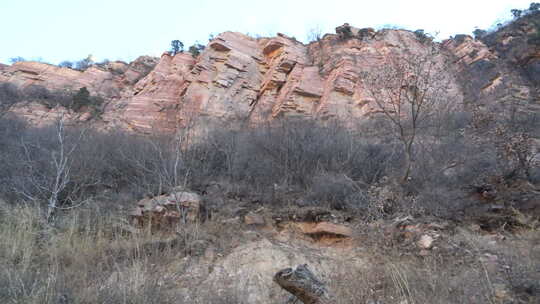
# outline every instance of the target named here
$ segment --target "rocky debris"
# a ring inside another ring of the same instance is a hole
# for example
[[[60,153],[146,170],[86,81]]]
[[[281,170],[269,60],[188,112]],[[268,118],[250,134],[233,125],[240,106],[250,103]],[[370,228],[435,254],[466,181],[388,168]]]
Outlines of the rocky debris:
[[[195,222],[206,219],[206,211],[199,195],[195,193],[183,191],[175,192],[168,195],[164,195],[140,200],[134,210],[130,214],[135,224],[141,226],[149,224],[154,227],[163,228],[172,227],[176,224],[190,222]]]
[[[435,245],[436,241],[441,239],[441,236],[446,234],[452,230],[450,224],[445,221],[432,221],[436,219],[425,219],[421,220],[410,216],[396,218],[393,220],[383,224],[383,230],[387,240],[391,242],[394,245],[398,245],[404,249],[407,248],[418,253],[419,255],[424,256],[429,255],[431,250],[438,249]]]

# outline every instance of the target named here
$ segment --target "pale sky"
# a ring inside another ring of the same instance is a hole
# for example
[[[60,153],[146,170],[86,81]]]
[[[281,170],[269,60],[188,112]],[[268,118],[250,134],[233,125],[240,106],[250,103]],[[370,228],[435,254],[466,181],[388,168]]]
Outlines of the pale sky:
[[[469,34],[477,27],[485,29],[502,20],[510,19],[510,8],[527,9],[532,0],[350,0],[273,0],[269,1],[245,0],[29,0],[0,0],[0,63],[8,63],[10,58],[20,56],[28,60],[37,59],[56,64],[64,60],[80,60],[91,53],[97,61],[105,59],[130,61],[141,55],[159,56],[170,47],[170,41],[176,39],[183,41],[186,48],[196,41],[206,45],[209,35],[229,30],[266,36],[281,32],[305,42],[309,28],[318,26],[325,32],[334,32],[335,27],[346,22],[357,27],[380,27],[384,25],[397,25],[412,30],[423,29],[427,32],[439,32],[439,38],[443,39],[456,34],[464,33]]]

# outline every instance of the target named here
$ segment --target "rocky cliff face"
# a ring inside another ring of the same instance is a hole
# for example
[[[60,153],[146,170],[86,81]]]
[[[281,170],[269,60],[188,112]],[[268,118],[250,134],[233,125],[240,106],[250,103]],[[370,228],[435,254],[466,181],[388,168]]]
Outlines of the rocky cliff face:
[[[521,18],[502,28],[479,39],[464,35],[459,35],[452,39],[445,41],[441,44],[456,56],[456,62],[460,70],[458,76],[461,80],[465,100],[472,102],[486,103],[495,102],[502,104],[507,103],[512,103],[520,105],[524,108],[537,111],[540,91],[540,44],[536,38],[540,32],[540,25],[537,25],[540,11]]]
[[[195,59],[186,54],[178,54],[173,57],[165,53],[154,71],[134,86],[134,95],[119,102],[113,112],[132,128],[144,131],[156,127],[170,130],[177,126],[187,125],[192,118],[201,117],[218,122],[239,122],[260,123],[280,117],[305,116],[325,119],[332,118],[348,121],[361,119],[373,110],[366,90],[361,83],[361,74],[378,72],[390,58],[414,54],[425,54],[429,47],[409,31],[385,30],[362,37],[344,38],[337,35],[327,35],[319,41],[306,45],[284,35],[272,38],[255,39],[240,33],[226,32],[211,41],[205,51]],[[452,70],[447,70],[447,78],[451,79],[452,95],[462,95]]]
[[[52,90],[71,90],[85,87],[94,94],[109,99],[115,99],[120,98],[125,91],[130,89],[137,81],[149,72],[157,63],[157,59],[151,57],[143,56],[129,64],[121,62],[113,62],[102,65],[94,65],[84,71],[80,71],[68,68],[63,68],[44,63],[36,62],[18,62],[10,66],[0,66],[0,81],[13,83],[21,87],[26,87],[32,85],[40,85]]]
[[[87,88],[92,95],[101,97],[111,104],[119,100],[133,95],[132,91],[135,84],[152,70],[157,63],[157,58],[143,56],[129,64],[121,62],[112,62],[102,65],[94,65],[84,71],[80,71],[68,68],[63,68],[41,62],[18,62],[10,66],[0,65],[0,82],[8,82],[22,89],[32,86],[40,86],[52,91],[64,91],[73,92],[83,87]],[[13,111],[17,114],[36,124],[45,123],[54,119],[59,112],[66,112],[65,109],[55,108],[51,109],[41,104],[31,102],[17,105]],[[89,113],[74,113],[67,110],[68,118],[76,120],[87,120]]]
[[[257,123],[268,121],[279,117],[306,116],[325,119],[334,118],[350,122],[360,120],[374,111],[373,106],[363,80],[363,75],[379,73],[391,59],[407,56],[422,56],[429,52],[430,44],[423,41],[422,37],[410,31],[359,29],[341,26],[336,29],[337,34],[328,34],[319,40],[306,45],[282,34],[272,38],[253,38],[240,33],[226,32],[216,37],[196,59],[184,52],[173,56],[166,53],[159,59],[141,57],[129,65],[117,62],[102,66],[94,66],[83,72],[34,62],[23,62],[8,66],[0,66],[0,81],[7,81],[24,87],[33,84],[39,84],[50,89],[76,89],[85,86],[94,94],[104,97],[107,101],[100,123],[106,127],[148,132],[153,130],[168,131],[188,125],[195,119],[226,123],[238,122]],[[529,105],[537,104],[540,75],[540,51],[537,43],[527,38],[537,33],[538,29],[529,15],[488,36],[482,41],[461,34],[440,44],[442,51],[436,61],[453,62],[452,67],[441,72],[449,82],[449,96],[455,100],[491,102],[497,100],[518,99]]]

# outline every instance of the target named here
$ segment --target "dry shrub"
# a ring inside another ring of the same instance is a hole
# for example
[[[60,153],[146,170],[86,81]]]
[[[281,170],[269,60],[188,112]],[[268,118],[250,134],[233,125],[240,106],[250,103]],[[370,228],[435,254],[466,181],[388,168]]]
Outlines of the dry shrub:
[[[204,226],[192,225],[179,227],[179,233],[175,235],[150,234],[144,232],[134,233],[120,219],[123,215],[113,211],[103,212],[100,208],[84,207],[71,211],[58,219],[53,227],[46,223],[39,207],[30,205],[10,206],[3,203],[1,207],[0,220],[0,259],[3,265],[0,269],[0,302],[7,303],[182,303],[183,295],[174,292],[174,286],[166,280],[171,271],[167,266],[187,255],[200,255],[209,241],[220,236],[210,236],[206,231]]]

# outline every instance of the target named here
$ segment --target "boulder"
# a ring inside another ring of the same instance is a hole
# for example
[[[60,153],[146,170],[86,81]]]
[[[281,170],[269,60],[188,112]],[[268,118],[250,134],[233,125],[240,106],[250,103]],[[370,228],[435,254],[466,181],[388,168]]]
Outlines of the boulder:
[[[140,200],[130,214],[135,223],[140,226],[147,224],[157,227],[170,227],[176,224],[201,221],[206,217],[206,211],[198,194],[185,191],[172,192],[173,193]]]
[[[266,223],[264,217],[258,214],[250,212],[244,216],[244,223],[248,225],[261,226],[265,225]]]
[[[433,246],[434,239],[430,236],[426,234],[425,234],[421,236],[417,243],[418,246],[423,249],[431,249]]]
[[[318,223],[298,223],[298,226],[304,234],[311,236],[330,236],[347,237],[351,237],[353,233],[352,234],[352,229],[344,225],[327,222],[320,222]]]

